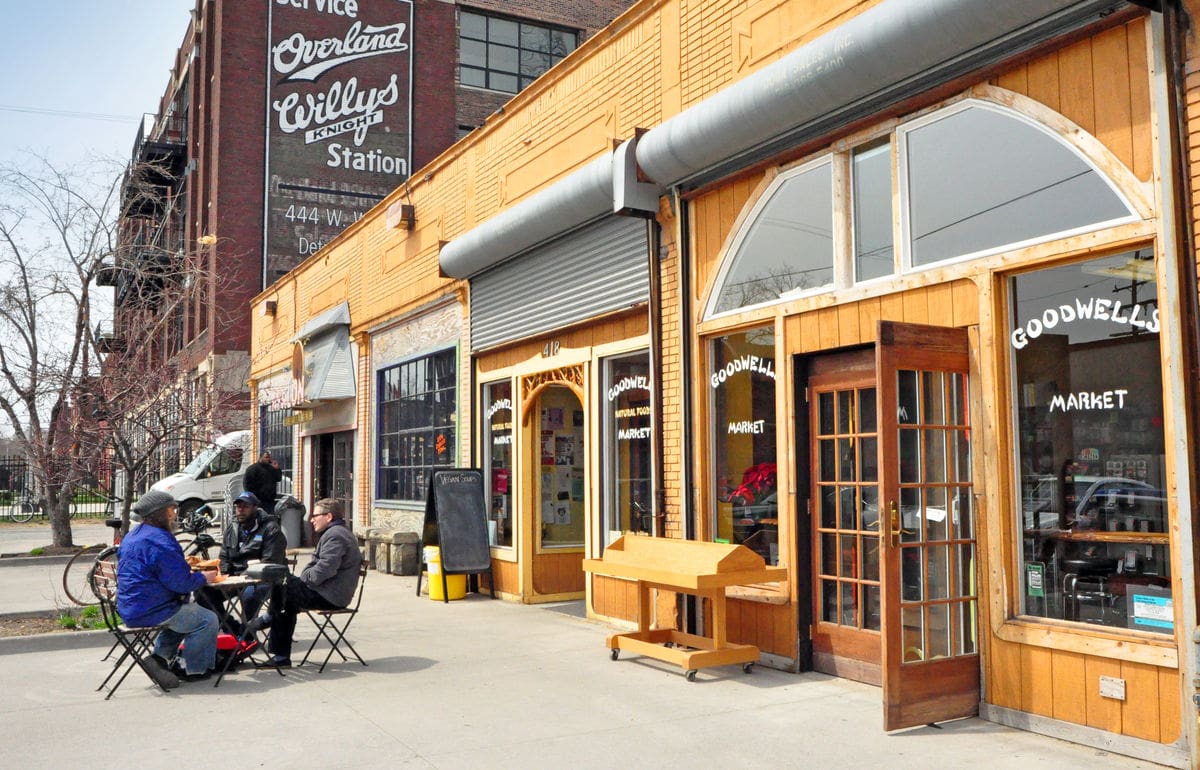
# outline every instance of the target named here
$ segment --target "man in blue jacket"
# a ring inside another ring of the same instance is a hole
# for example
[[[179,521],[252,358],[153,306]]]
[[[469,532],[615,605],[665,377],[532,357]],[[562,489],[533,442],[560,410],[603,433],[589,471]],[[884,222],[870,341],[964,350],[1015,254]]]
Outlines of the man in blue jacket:
[[[177,512],[173,498],[168,493],[152,490],[141,497],[133,506],[133,511],[140,516],[143,524],[126,535],[119,549],[117,572],[117,610],[126,624],[133,627],[167,624],[157,638],[154,655],[148,661],[156,681],[166,689],[179,684],[169,667],[183,642],[183,669],[176,671],[186,682],[207,679],[215,665],[216,639],[219,622],[214,612],[186,600],[190,593],[213,581],[216,572],[192,572],[172,531]]]

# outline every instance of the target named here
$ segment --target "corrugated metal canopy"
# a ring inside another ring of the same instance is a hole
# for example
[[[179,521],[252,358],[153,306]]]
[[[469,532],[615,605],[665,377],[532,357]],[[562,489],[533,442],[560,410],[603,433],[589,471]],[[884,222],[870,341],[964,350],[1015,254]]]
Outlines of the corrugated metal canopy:
[[[557,182],[493,217],[455,239],[442,248],[439,258],[442,272],[452,278],[466,278],[613,210],[613,155],[607,151],[602,156]]]
[[[653,181],[668,186],[714,178],[879,110],[931,87],[990,64],[1129,4],[1118,0],[887,0],[646,132],[635,147],[638,165]]]

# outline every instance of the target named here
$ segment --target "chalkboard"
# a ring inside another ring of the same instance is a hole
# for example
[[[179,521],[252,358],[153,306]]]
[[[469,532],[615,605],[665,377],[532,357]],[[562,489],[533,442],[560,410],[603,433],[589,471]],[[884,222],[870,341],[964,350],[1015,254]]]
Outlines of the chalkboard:
[[[491,556],[487,527],[483,475],[479,469],[434,469],[429,479],[422,545],[439,547],[443,580],[446,574],[468,574],[492,571]],[[421,585],[418,579],[418,594]]]

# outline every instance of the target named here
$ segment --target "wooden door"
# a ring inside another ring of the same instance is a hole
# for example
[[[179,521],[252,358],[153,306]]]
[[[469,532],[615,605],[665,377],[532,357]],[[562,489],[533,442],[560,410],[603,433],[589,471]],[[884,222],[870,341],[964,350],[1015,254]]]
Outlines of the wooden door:
[[[815,670],[877,685],[881,683],[881,597],[878,522],[879,498],[877,393],[873,351],[826,356],[811,361],[807,392],[811,478],[811,538],[813,602],[812,664]]]
[[[877,352],[881,494],[886,506],[880,536],[882,567],[884,728],[891,730],[977,714],[980,691],[976,620],[977,606],[974,577],[976,566],[975,526],[971,484],[970,419],[968,404],[968,344],[965,330],[880,321]]]

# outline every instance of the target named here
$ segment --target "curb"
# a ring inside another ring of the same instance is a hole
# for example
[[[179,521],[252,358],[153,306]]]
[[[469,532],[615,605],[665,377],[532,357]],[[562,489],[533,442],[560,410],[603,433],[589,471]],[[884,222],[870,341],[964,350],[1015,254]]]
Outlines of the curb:
[[[36,652],[78,649],[102,646],[109,643],[109,632],[104,629],[83,631],[62,631],[24,636],[0,637],[0,656]],[[56,616],[56,611],[11,613],[3,617],[17,617]]]
[[[0,554],[0,568],[14,566],[37,566],[46,565],[65,564],[72,558],[74,554],[67,554],[47,556],[30,556],[19,554]]]

